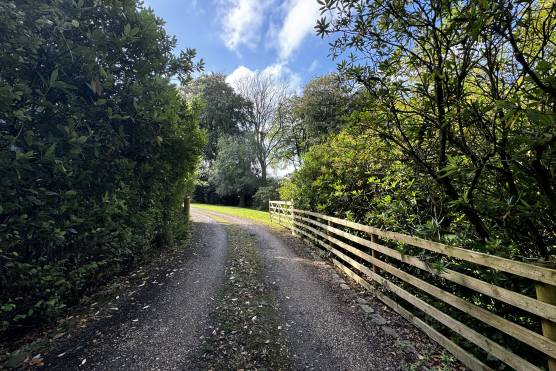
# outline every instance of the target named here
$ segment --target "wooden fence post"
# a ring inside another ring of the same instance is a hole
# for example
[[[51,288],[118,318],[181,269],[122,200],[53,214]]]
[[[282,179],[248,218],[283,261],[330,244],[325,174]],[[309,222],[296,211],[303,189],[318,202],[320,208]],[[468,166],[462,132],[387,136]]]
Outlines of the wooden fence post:
[[[556,286],[543,283],[537,282],[535,287],[536,291],[536,295],[538,300],[551,304],[556,305]],[[541,323],[543,336],[544,336],[552,340],[556,340],[556,323],[548,319],[542,318]],[[554,358],[548,357],[548,371],[556,371],[556,359]]]
[[[292,235],[296,236],[295,232],[294,227],[294,220],[295,216],[294,211],[293,201],[291,201],[289,205],[291,214],[291,227],[290,225]]]
[[[376,259],[380,258],[378,252],[374,249],[372,249],[372,257]],[[372,234],[371,237],[371,242],[376,243],[378,243],[378,237],[374,234]],[[375,265],[373,263],[373,272],[377,274],[381,273],[380,272],[380,269]]]

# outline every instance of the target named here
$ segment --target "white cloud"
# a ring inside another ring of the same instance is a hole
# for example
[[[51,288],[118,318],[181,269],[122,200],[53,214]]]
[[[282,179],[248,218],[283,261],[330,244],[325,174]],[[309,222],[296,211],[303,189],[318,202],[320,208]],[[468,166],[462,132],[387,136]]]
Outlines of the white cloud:
[[[260,71],[262,74],[270,76],[277,80],[283,81],[288,84],[289,88],[296,93],[300,93],[302,89],[302,80],[301,76],[293,71],[283,62],[270,65],[261,70],[252,70],[247,67],[242,65],[237,67],[233,72],[226,77],[226,80],[233,88],[237,81],[247,76],[251,76]]]
[[[308,69],[308,72],[312,72],[316,70],[319,66],[320,65],[319,61],[315,59],[315,61],[314,59]]]
[[[284,75],[290,70],[286,67],[284,63],[276,63],[266,67],[262,70],[262,74],[265,75],[271,76],[273,78],[278,80],[283,79]]]
[[[222,28],[221,38],[228,49],[238,52],[240,47],[245,46],[251,49],[260,48],[262,43],[268,48],[275,48],[278,53],[278,61],[286,61],[300,47],[306,37],[314,33],[314,27],[320,15],[320,6],[316,0],[290,0],[284,1],[280,4],[277,0],[216,0],[215,5],[220,8],[219,15]]]
[[[226,77],[226,82],[232,86],[233,87],[235,87],[236,83],[243,78],[254,75],[256,72],[242,65],[238,67],[233,71],[233,72]]]
[[[286,60],[301,44],[305,38],[313,32],[315,24],[320,15],[319,5],[316,0],[291,0],[289,3],[289,9],[278,35],[278,44],[279,56],[282,60]]]
[[[262,74],[267,74],[271,76],[275,79],[284,81],[287,83],[291,90],[297,93],[301,91],[302,80],[300,75],[294,72],[283,62],[270,65],[266,67],[262,70]]]
[[[224,9],[221,15],[223,30],[221,37],[224,41],[227,48],[236,51],[242,45],[252,48],[256,47],[260,39],[261,29],[264,18],[264,13],[270,2],[269,0],[221,0],[217,5]]]

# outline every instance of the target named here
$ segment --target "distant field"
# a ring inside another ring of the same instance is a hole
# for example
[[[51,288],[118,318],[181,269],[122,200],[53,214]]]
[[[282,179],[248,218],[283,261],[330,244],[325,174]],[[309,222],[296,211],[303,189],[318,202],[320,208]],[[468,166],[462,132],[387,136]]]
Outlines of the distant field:
[[[212,205],[206,204],[192,203],[191,206],[193,208],[203,209],[229,215],[247,219],[264,224],[270,227],[277,229],[277,228],[283,228],[276,223],[271,222],[270,217],[268,212],[255,210],[246,208],[228,206]]]

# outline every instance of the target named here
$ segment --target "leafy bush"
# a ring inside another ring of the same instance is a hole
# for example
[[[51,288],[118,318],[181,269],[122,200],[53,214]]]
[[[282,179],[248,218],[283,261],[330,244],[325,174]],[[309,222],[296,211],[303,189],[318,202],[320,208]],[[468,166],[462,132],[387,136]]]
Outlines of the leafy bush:
[[[31,326],[58,314],[65,306],[75,303],[81,296],[131,265],[137,256],[146,250],[183,236],[185,225],[180,208],[198,160],[204,140],[198,128],[195,110],[180,98],[169,79],[174,75],[184,83],[196,65],[192,61],[195,52],[189,50],[176,57],[171,53],[176,41],[166,34],[159,19],[149,10],[142,9],[136,0],[116,0],[107,5],[98,1],[53,0],[42,2],[26,0],[0,2],[0,190],[0,333],[8,331],[12,334],[24,326]]]
[[[266,184],[259,187],[257,191],[253,197],[253,206],[259,210],[268,211],[269,207],[269,200],[278,200],[280,196],[278,191],[279,187],[279,181],[271,178],[267,180]]]
[[[340,134],[330,137],[324,144],[312,146],[303,158],[303,165],[286,181],[282,183],[279,190],[281,200],[293,200],[297,208],[312,210],[392,230],[411,232],[432,217],[441,205],[435,194],[436,190],[428,184],[416,182],[419,175],[398,158],[399,152],[368,133],[346,128]]]

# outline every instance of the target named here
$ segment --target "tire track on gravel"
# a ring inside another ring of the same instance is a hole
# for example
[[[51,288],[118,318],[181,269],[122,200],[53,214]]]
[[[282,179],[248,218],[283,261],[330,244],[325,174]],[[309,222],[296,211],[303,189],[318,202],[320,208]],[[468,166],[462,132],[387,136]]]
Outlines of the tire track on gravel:
[[[380,329],[369,328],[369,322],[350,311],[348,306],[330,286],[330,284],[321,280],[318,266],[322,267],[323,261],[317,261],[299,255],[281,238],[261,226],[246,220],[211,211],[196,209],[202,214],[229,221],[255,234],[263,257],[266,281],[275,293],[286,333],[286,339],[291,368],[297,370],[305,369],[324,370],[395,370],[402,369],[407,365],[399,354],[393,356],[394,339],[383,336]]]
[[[224,268],[227,252],[227,236],[224,227],[205,216],[192,211],[193,231],[190,244],[177,259],[162,269],[162,274],[150,279],[132,296],[119,304],[120,308],[110,317],[95,321],[71,338],[62,339],[46,359],[46,367],[59,370],[91,369],[98,370],[154,370],[197,369],[202,352],[201,338],[209,322],[209,315],[214,309],[216,297],[224,279]],[[64,354],[61,358],[56,355]]]

